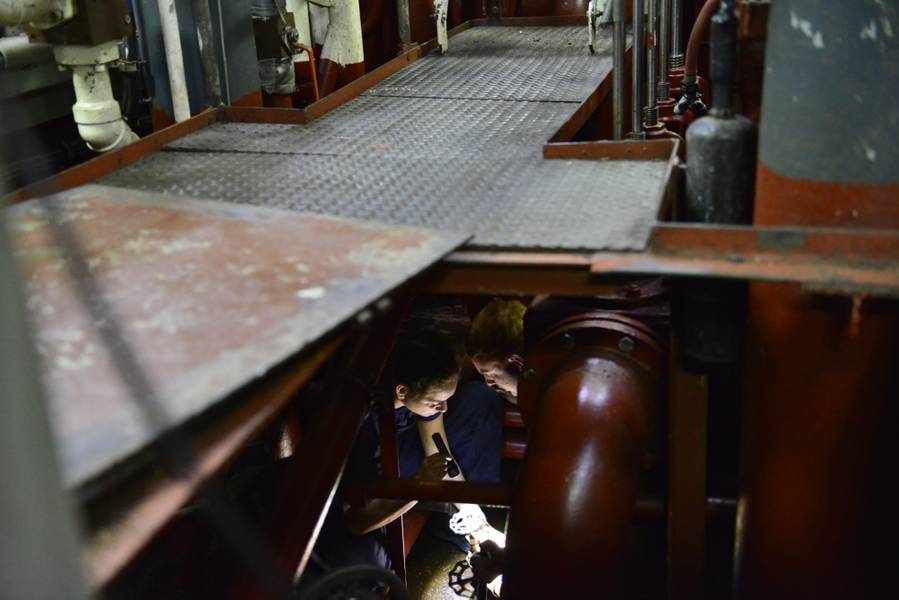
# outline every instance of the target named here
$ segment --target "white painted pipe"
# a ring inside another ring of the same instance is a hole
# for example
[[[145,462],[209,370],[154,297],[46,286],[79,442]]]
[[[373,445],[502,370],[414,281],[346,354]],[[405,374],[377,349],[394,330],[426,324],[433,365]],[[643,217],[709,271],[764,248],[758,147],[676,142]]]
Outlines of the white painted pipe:
[[[157,0],[161,23],[172,102],[175,121],[179,122],[189,119],[191,115],[185,72],[178,19],[175,0]]]
[[[135,141],[139,138],[124,120],[118,103],[114,97],[108,67],[119,59],[118,42],[112,41],[105,44],[91,47],[81,46],[54,46],[54,53],[57,63],[71,69],[73,74],[73,85],[77,101],[72,108],[72,113],[82,138],[93,151],[100,152],[112,151]]]
[[[22,69],[46,63],[53,62],[53,53],[52,48],[49,44],[31,43],[26,35],[12,37],[0,38],[0,70]]]
[[[55,11],[60,11],[60,0],[0,0],[0,25],[7,26],[17,26],[22,24],[40,20],[49,15]]]
[[[93,151],[100,152],[112,151],[135,141],[139,138],[123,120],[118,102],[114,98],[108,69],[103,65],[86,65],[72,67],[76,102],[71,109],[82,138]]]

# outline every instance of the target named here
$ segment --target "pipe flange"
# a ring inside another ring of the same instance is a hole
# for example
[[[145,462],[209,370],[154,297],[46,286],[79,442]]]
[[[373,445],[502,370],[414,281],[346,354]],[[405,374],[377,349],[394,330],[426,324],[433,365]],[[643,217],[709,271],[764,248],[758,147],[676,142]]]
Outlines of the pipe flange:
[[[614,355],[617,359],[635,363],[653,377],[662,378],[667,370],[667,345],[664,339],[651,327],[640,321],[624,315],[605,312],[589,312],[560,320],[528,353],[525,359],[526,368],[522,373],[518,387],[518,400],[523,419],[526,425],[533,422],[537,412],[539,399],[557,372],[566,365],[593,355],[600,356]]]

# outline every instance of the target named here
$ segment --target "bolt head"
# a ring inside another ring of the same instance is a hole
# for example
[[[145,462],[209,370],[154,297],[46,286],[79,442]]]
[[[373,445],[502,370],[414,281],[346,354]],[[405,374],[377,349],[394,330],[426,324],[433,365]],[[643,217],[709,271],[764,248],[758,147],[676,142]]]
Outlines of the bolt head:
[[[618,347],[620,351],[626,354],[630,354],[634,350],[636,345],[634,340],[632,338],[625,336],[620,339],[618,343]]]
[[[576,346],[576,340],[570,333],[566,333],[561,336],[560,344],[561,342],[561,347],[565,350],[573,350]]]
[[[521,379],[524,380],[530,379],[536,375],[536,373],[535,369],[531,368],[527,368],[522,372],[521,377]]]

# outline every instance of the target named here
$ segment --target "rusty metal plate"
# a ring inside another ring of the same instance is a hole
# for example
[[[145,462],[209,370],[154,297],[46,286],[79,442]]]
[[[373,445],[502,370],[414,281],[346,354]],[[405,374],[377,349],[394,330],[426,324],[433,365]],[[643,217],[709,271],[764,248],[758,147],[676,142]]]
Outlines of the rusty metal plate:
[[[87,186],[63,194],[14,206],[7,211],[24,277],[50,402],[52,424],[59,443],[65,479],[69,485],[80,485],[134,454],[156,435],[145,423],[75,292],[68,258],[58,243],[40,202],[53,202],[84,248],[86,262],[140,363],[156,390],[171,423],[180,423],[204,411],[240,387],[265,375],[268,370],[326,335],[466,241],[463,235],[204,201],[180,199],[101,186]]]

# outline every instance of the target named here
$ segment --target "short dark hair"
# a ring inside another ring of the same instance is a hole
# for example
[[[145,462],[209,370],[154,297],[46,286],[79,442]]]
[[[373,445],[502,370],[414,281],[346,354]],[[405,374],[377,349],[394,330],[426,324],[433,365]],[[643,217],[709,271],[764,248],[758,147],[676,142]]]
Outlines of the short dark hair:
[[[418,332],[398,339],[388,360],[384,380],[393,388],[398,385],[405,385],[412,394],[422,393],[433,386],[458,377],[459,365],[449,339],[442,335],[432,332]]]
[[[504,300],[496,299],[479,312],[473,321],[468,335],[467,344],[468,351],[471,356],[481,354],[497,359],[503,359],[513,354],[523,354],[524,344],[524,315],[527,310],[523,303],[513,300]]]

